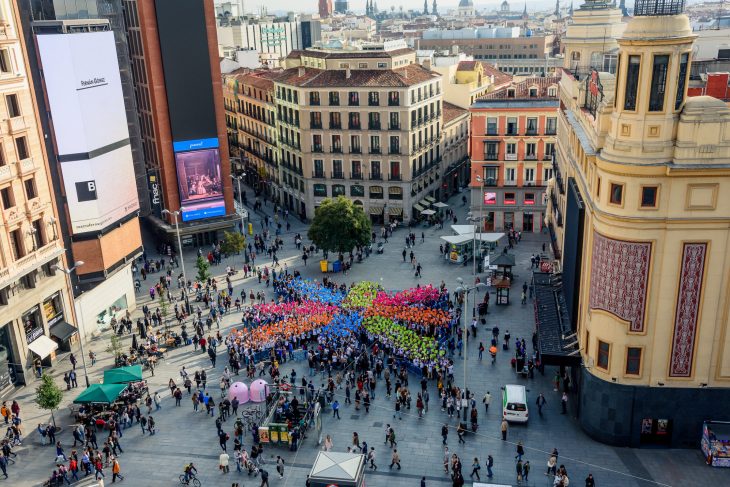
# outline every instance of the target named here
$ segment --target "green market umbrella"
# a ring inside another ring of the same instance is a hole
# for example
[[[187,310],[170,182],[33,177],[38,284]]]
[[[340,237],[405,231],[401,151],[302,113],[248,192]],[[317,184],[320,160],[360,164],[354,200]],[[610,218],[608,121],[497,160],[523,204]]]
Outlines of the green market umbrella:
[[[80,394],[73,402],[78,404],[87,403],[96,403],[109,404],[116,400],[122,392],[127,388],[127,384],[93,384]]]
[[[141,365],[134,365],[130,366],[122,367],[104,371],[103,384],[119,384],[140,381],[142,380],[142,369]]]

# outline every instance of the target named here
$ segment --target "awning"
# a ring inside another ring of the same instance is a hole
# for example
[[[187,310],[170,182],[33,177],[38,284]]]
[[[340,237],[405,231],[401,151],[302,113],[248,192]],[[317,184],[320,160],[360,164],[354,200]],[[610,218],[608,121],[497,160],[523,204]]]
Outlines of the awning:
[[[397,207],[389,207],[388,211],[391,216],[399,216],[403,214],[403,208]]]
[[[342,484],[353,485],[362,479],[365,465],[365,455],[340,452],[319,452],[310,472],[309,479],[314,480],[319,484],[344,485]]]
[[[42,359],[45,359],[49,355],[58,348],[58,344],[54,341],[45,335],[41,335],[34,341],[28,345],[28,348]]]
[[[450,244],[458,245],[473,241],[473,235],[458,235],[456,236],[441,236],[440,238]]]
[[[451,225],[451,229],[457,234],[460,235],[469,234],[473,233],[475,229],[475,225]]]
[[[104,378],[103,380],[104,384],[119,384],[140,381],[142,380],[142,369],[141,365],[134,365],[132,366],[122,367],[104,371]]]
[[[426,196],[424,199],[428,201],[428,202],[432,204],[436,202],[435,198],[434,198],[431,196]]]
[[[369,213],[374,215],[381,214],[382,214],[383,210],[383,206],[370,206],[369,209]]]
[[[92,403],[109,404],[115,401],[123,391],[127,388],[127,384],[92,384],[75,399],[73,403]]]
[[[436,211],[429,209],[428,209],[421,212],[422,215],[427,215],[425,216],[433,215],[437,212]]]
[[[416,211],[420,212],[424,211],[424,207],[423,207],[419,204],[414,204],[413,207]]]
[[[449,206],[448,204],[441,202],[437,202],[433,204],[434,207],[439,208],[444,208]]]
[[[58,339],[63,342],[69,339],[73,334],[77,332],[77,328],[63,320],[61,320],[50,327],[50,334]]]
[[[417,203],[425,208],[427,208],[432,204],[425,198],[418,202],[420,203]]]
[[[562,286],[553,284],[550,274],[534,272],[532,276],[532,282],[534,289],[534,302],[539,353],[543,364],[558,366],[564,365],[569,366],[577,366],[582,361],[577,336],[571,328],[570,320],[565,302],[562,293]]]

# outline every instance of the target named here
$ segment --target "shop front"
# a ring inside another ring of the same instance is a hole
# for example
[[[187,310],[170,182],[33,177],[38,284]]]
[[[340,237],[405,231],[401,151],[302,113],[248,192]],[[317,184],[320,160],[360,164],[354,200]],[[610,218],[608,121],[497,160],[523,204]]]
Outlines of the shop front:
[[[0,391],[17,382],[17,375],[16,371],[17,365],[13,356],[10,334],[10,328],[13,323],[8,323],[0,326]]]

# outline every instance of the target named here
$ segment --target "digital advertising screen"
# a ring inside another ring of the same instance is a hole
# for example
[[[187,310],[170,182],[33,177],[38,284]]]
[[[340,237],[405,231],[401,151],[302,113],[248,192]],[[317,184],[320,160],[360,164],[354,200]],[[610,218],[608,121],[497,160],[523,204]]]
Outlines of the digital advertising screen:
[[[178,179],[183,221],[190,221],[226,215],[224,198],[220,156],[218,147],[207,147],[211,145],[203,141],[190,141],[184,144],[174,143],[176,149],[194,149],[176,151],[175,156],[177,175]],[[196,150],[195,147],[204,147]]]
[[[73,234],[100,231],[139,209],[134,169],[115,42],[113,31],[60,34],[42,34],[36,36],[57,153],[61,169]]]

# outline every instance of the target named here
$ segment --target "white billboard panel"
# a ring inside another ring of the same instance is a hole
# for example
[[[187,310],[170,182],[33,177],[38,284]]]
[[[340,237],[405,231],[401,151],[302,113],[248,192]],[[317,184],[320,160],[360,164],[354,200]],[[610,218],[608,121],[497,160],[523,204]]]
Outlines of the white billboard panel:
[[[139,209],[126,114],[113,32],[103,32],[37,35],[37,40],[55,139],[66,195],[73,234],[99,231]]]
[[[74,234],[92,232],[101,230],[133,212],[139,209],[130,144],[93,158],[66,162],[62,163],[63,177],[67,203],[71,217],[71,229]],[[125,182],[124,186],[120,185],[121,180]]]

